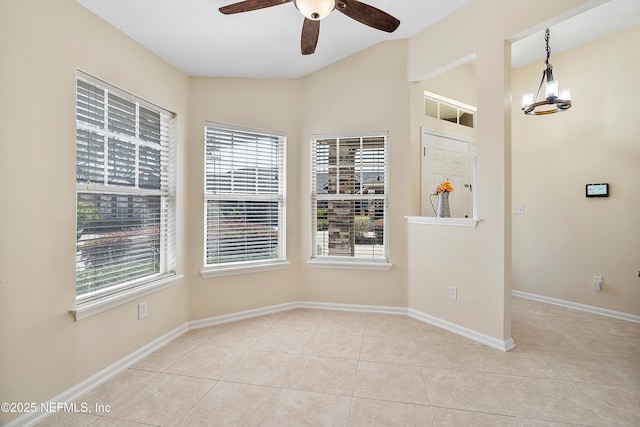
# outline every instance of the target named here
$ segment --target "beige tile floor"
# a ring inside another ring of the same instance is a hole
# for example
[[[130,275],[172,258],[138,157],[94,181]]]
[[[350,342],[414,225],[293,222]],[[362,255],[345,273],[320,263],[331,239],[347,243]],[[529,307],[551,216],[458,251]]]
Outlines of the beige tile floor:
[[[640,426],[640,325],[513,297],[513,336],[518,348],[505,354],[405,316],[299,309],[188,332],[78,400],[90,404],[110,405],[110,411],[92,415],[61,413],[49,417],[40,425],[87,426],[306,426],[508,426],[519,427],[564,426]]]

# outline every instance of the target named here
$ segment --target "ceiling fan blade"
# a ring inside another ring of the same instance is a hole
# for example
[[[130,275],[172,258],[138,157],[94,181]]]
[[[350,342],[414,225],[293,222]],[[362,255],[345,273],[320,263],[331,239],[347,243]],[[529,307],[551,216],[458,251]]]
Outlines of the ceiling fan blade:
[[[336,9],[351,18],[370,27],[390,33],[396,30],[400,24],[400,21],[396,18],[381,10],[367,4],[362,3],[356,0],[338,0],[337,2]]]
[[[320,22],[319,20],[313,20],[305,18],[303,24],[301,40],[301,54],[306,55],[313,54],[315,51],[319,36]]]
[[[224,14],[232,14],[251,11],[274,6],[291,2],[293,0],[245,0],[240,2],[221,7],[219,9],[220,12]]]

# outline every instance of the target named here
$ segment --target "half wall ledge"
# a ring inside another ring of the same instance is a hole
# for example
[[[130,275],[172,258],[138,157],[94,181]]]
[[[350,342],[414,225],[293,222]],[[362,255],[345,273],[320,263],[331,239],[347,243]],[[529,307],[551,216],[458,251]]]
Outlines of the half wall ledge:
[[[436,217],[416,216],[405,216],[409,224],[436,225],[463,227],[475,228],[481,220],[476,218],[440,218]]]

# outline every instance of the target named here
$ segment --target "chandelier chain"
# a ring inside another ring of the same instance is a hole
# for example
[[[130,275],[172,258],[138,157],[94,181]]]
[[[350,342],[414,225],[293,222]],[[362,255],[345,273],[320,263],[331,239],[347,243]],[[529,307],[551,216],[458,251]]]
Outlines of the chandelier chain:
[[[549,60],[551,52],[550,45],[549,47],[550,32],[548,27],[545,32],[546,53],[546,60],[545,62],[548,67],[549,65]]]

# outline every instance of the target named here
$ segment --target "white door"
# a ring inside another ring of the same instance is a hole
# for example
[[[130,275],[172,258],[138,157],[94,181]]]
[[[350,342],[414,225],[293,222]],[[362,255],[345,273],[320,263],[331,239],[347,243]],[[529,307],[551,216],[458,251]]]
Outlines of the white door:
[[[471,141],[466,141],[438,134],[431,133],[427,130],[423,130],[422,139],[422,216],[435,216],[434,208],[437,204],[437,196],[429,196],[431,186],[446,180],[450,181],[454,190],[449,197],[451,216],[460,218],[473,217],[473,193],[471,159]]]

